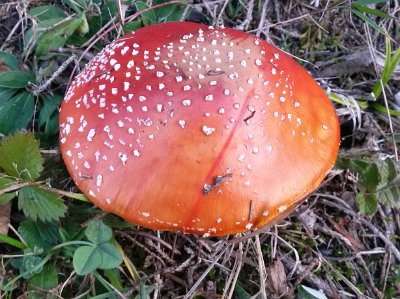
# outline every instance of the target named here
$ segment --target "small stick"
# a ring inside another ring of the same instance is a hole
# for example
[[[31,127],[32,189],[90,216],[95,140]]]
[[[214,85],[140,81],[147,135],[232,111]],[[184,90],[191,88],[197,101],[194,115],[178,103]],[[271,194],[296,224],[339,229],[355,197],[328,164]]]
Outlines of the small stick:
[[[72,54],[52,75],[45,83],[35,88],[32,92],[33,96],[37,96],[41,93],[46,90],[55,79],[61,75],[61,74],[68,66],[70,64],[77,59],[77,56],[74,54]]]
[[[226,72],[224,71],[210,70],[208,71],[207,71],[206,75],[209,76],[214,76],[218,75],[223,74]]]
[[[253,118],[256,112],[257,111],[252,111],[250,116],[246,117],[243,121],[246,123],[252,118]]]
[[[204,184],[203,187],[203,195],[207,195],[208,194],[214,189],[222,184],[223,182],[232,177],[232,174],[227,174],[223,176],[215,176],[214,179],[214,183],[212,184]]]
[[[260,280],[260,287],[261,297],[262,299],[266,299],[267,298],[266,291],[266,283],[265,285],[266,279],[266,275],[265,262],[264,262],[262,250],[260,242],[259,235],[255,235],[255,246],[258,264]]]
[[[249,208],[248,221],[251,223],[253,219],[254,213],[254,201],[252,200],[250,200]]]

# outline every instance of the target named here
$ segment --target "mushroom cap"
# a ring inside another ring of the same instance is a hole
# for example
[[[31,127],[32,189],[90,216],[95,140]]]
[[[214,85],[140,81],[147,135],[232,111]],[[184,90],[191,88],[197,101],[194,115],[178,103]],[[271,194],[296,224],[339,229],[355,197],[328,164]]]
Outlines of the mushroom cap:
[[[105,210],[123,217],[126,221],[156,230],[174,230],[204,235],[224,235],[242,232],[276,222],[288,213],[319,185],[336,160],[339,146],[339,124],[334,108],[324,92],[308,73],[285,53],[254,35],[227,28],[215,28],[188,22],[172,22],[145,27],[117,39],[102,50],[75,79],[67,91],[60,112],[60,140],[61,152],[69,172],[78,187],[95,204]]]

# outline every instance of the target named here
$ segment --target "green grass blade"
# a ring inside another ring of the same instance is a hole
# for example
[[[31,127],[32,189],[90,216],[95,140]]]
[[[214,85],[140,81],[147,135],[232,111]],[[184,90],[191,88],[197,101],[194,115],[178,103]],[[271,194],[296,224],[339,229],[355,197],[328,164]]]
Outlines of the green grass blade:
[[[15,247],[19,249],[25,249],[26,247],[23,243],[19,241],[4,234],[0,233],[0,241],[4,242],[5,243]]]
[[[362,12],[377,16],[383,18],[385,18],[392,19],[393,17],[379,10],[367,7],[368,6],[361,5],[357,3],[353,3],[352,6],[354,8]]]

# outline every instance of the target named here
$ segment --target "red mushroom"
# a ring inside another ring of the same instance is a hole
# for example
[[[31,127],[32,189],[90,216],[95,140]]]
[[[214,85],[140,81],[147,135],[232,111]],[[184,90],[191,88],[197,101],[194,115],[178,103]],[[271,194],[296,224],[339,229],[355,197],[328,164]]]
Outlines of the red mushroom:
[[[142,28],[113,42],[97,55],[75,79],[68,91],[62,104],[60,116],[60,139],[62,156],[75,183],[90,200],[103,209],[119,215],[129,222],[157,230],[179,230],[188,233],[211,235],[223,235],[242,232],[273,223],[282,218],[318,186],[332,166],[338,153],[339,141],[338,120],[333,107],[324,92],[305,70],[280,50],[253,35],[227,28],[215,28],[193,23],[167,23]]]

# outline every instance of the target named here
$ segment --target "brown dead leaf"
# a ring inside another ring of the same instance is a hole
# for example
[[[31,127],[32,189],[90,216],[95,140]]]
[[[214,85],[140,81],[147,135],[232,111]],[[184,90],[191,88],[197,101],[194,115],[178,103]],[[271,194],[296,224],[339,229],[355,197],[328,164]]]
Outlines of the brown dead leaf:
[[[276,295],[280,295],[286,293],[288,289],[287,277],[286,276],[285,269],[281,261],[280,260],[276,260],[271,263],[267,270],[267,278],[266,285],[270,292]]]
[[[340,223],[335,222],[332,218],[327,218],[328,222],[332,225],[335,230],[339,232],[342,236],[348,240],[349,242],[356,250],[361,251],[365,250],[365,248],[363,244],[353,236],[347,230],[344,226],[342,221],[340,221]]]
[[[311,209],[307,208],[307,209],[301,212],[297,217],[300,221],[303,226],[313,235],[314,231],[314,228],[317,218],[316,214]]]
[[[0,72],[6,72],[10,69],[5,65],[4,60],[0,59]]]
[[[0,233],[5,234],[5,236],[8,232],[8,225],[10,222],[11,204],[11,202],[9,202],[3,205],[0,205]]]

